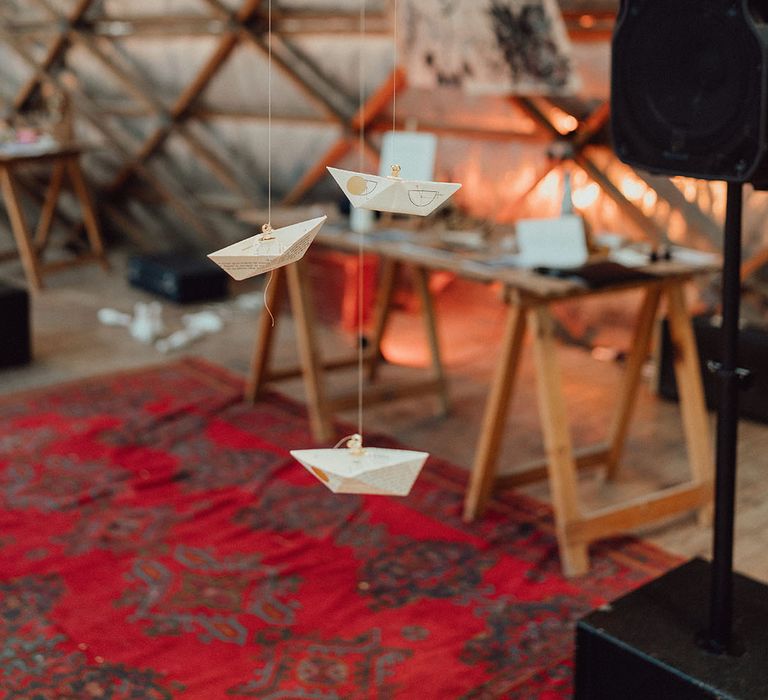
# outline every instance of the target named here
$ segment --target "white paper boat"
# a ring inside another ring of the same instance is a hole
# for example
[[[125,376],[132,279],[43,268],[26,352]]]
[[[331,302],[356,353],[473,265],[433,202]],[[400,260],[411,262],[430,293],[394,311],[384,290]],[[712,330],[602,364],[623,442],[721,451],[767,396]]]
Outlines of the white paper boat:
[[[328,170],[354,207],[384,212],[427,216],[448,200],[462,185],[457,183],[444,183],[421,180],[408,180],[397,177],[386,177],[329,167]]]
[[[404,496],[408,495],[429,454],[415,451],[365,447],[357,449],[350,448],[294,450],[290,453],[298,462],[334,493],[344,493]]]
[[[297,261],[303,257],[327,218],[327,216],[317,218],[273,230],[268,229],[258,234],[209,254],[208,257],[236,280],[241,280],[255,276]]]

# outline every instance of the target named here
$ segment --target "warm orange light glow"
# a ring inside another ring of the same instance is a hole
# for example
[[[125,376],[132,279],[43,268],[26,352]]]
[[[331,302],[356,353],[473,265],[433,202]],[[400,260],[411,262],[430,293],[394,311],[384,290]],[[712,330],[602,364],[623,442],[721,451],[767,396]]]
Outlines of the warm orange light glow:
[[[594,16],[587,14],[580,16],[579,20],[579,24],[582,28],[586,29],[590,29],[595,26],[596,21]]]
[[[554,122],[555,127],[563,134],[566,134],[575,130],[578,126],[579,122],[574,116],[563,113],[556,115]]]
[[[413,337],[409,338],[395,337],[393,333],[386,337],[382,340],[382,353],[388,362],[409,367],[417,367],[424,368],[430,365],[430,361],[429,349],[425,341],[420,337]]]
[[[658,199],[657,192],[649,187],[643,196],[642,207],[646,214],[650,213],[650,211],[654,209]]]
[[[556,171],[552,171],[546,176],[537,189],[536,192],[539,196],[548,199],[550,199],[558,197],[560,193],[560,176]]]
[[[669,237],[673,242],[680,243],[684,241],[687,227],[686,222],[682,214],[677,210],[672,212],[669,220],[668,233]]]
[[[620,188],[625,197],[634,201],[639,200],[647,189],[644,183],[639,179],[627,176],[623,178]]]
[[[499,199],[502,195],[500,188],[501,182],[489,180],[484,169],[484,152],[476,145],[470,148],[463,171],[460,175],[462,185],[460,201],[469,209],[473,216],[482,218],[495,219],[499,208]]]
[[[655,212],[661,221],[666,221],[671,214],[671,207],[667,201],[663,199],[657,201]]]
[[[573,192],[572,197],[573,204],[579,209],[586,209],[596,203],[600,193],[600,188],[595,182],[588,185],[577,189]]]
[[[712,210],[716,217],[721,219],[725,216],[726,200],[726,187],[725,183],[709,183],[709,191],[712,198]]]
[[[484,149],[474,145],[461,151],[461,167],[456,167],[456,175],[463,183],[460,203],[472,216],[500,223],[513,222],[521,218],[546,218],[560,216],[564,190],[564,179],[569,171],[573,205],[595,231],[618,231],[634,240],[642,240],[645,233],[638,227],[632,226],[623,210],[584,169],[570,163],[548,163],[534,147],[521,146],[515,167],[502,168],[495,150]],[[688,228],[684,220],[672,219],[668,202],[630,168],[604,154],[595,153],[596,164],[616,186],[626,199],[665,229],[671,228],[678,241],[687,242]],[[693,196],[707,214],[718,219],[718,207],[724,208],[724,187],[722,192],[710,184],[685,178],[675,178],[674,184],[689,202]],[[559,130],[565,131],[578,126],[578,120],[558,108],[545,108],[546,115]],[[530,189],[547,165],[554,166],[534,188]]]
[[[577,189],[586,185],[592,181],[584,170],[578,169],[572,172],[572,181],[574,189]]]
[[[574,116],[559,108],[553,105],[548,105],[546,110],[547,116],[554,127],[562,134],[567,134],[575,130],[578,126],[579,122]]]

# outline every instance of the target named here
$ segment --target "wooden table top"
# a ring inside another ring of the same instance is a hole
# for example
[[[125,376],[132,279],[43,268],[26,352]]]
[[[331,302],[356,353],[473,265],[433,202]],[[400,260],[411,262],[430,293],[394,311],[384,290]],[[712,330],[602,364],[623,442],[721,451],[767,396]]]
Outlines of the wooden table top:
[[[690,261],[682,249],[677,249],[677,260],[674,247],[671,259],[646,264],[632,269],[653,275],[652,278],[616,281],[598,286],[588,286],[583,279],[573,276],[554,276],[514,265],[513,256],[479,250],[453,250],[427,231],[420,232],[401,229],[382,229],[360,236],[342,225],[328,223],[318,233],[316,243],[336,249],[356,253],[362,241],[363,251],[422,266],[428,269],[452,271],[463,277],[490,282],[500,282],[530,301],[550,301],[646,286],[651,283],[686,279],[694,276],[719,271],[721,263],[718,256],[696,255],[700,260]]]
[[[7,152],[0,149],[0,166],[6,166],[32,162],[42,162],[48,160],[77,155],[81,153],[85,148],[79,144],[73,144],[61,145],[57,144],[43,150],[36,150],[33,146],[28,150],[22,150]]]

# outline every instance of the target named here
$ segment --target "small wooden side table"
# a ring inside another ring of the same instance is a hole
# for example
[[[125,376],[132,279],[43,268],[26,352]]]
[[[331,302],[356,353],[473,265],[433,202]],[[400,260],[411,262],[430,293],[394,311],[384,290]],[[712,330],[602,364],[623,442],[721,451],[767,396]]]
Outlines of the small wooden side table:
[[[10,220],[17,250],[1,255],[0,260],[19,256],[31,290],[37,291],[43,288],[43,275],[63,268],[88,262],[99,262],[105,269],[109,268],[105,253],[95,208],[83,176],[79,161],[82,151],[81,147],[73,145],[36,153],[0,154],[0,185]],[[45,263],[42,258],[47,245],[57,205],[63,188],[65,176],[69,178],[75,195],[80,205],[85,229],[90,247],[89,252],[68,260]],[[16,173],[23,167],[41,163],[52,163],[52,176],[44,198],[39,220],[33,236],[24,213],[20,197],[20,190]]]

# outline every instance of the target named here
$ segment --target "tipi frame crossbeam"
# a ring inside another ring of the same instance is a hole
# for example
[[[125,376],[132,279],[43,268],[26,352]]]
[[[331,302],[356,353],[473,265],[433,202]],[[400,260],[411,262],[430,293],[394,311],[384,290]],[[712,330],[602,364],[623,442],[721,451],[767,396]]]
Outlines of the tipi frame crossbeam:
[[[254,185],[256,170],[213,135],[217,118],[263,120],[265,116],[254,112],[231,113],[206,104],[202,98],[236,51],[249,47],[266,57],[268,22],[266,0],[242,0],[235,10],[219,0],[199,0],[205,13],[122,17],[106,15],[101,0],[78,0],[66,11],[47,0],[30,0],[46,14],[47,20],[21,21],[11,11],[0,8],[0,37],[32,70],[12,100],[13,109],[20,113],[33,106],[41,84],[48,82],[67,95],[76,115],[91,123],[118,163],[108,181],[98,183],[100,207],[118,228],[151,244],[157,232],[141,232],[129,207],[120,206],[128,198],[150,208],[163,225],[169,221],[190,244],[218,244],[243,232],[234,217],[215,214],[262,206],[266,193]],[[280,79],[289,81],[311,107],[303,118],[275,114],[272,121],[289,125],[327,125],[338,130],[337,139],[284,191],[283,204],[298,204],[325,175],[325,168],[345,158],[358,142],[361,130],[365,130],[364,149],[372,161],[378,159],[378,133],[392,127],[388,110],[393,93],[405,87],[405,74],[397,67],[382,85],[368,95],[364,107],[302,47],[299,38],[320,33],[355,36],[359,31],[358,12],[347,10],[310,12],[274,7],[272,19],[273,64]],[[570,134],[561,134],[548,113],[546,99],[515,98],[511,100],[534,124],[532,131],[506,131],[423,123],[416,128],[461,138],[538,142],[554,153],[565,142],[568,160],[598,184],[630,222],[655,241],[665,240],[666,232],[656,219],[626,197],[590,150],[599,143],[609,116],[608,103],[599,104]],[[169,99],[158,91],[145,69],[130,60],[114,43],[126,37],[155,38],[165,36],[203,36],[213,38],[214,47],[177,95]],[[117,103],[92,97],[77,81],[61,78],[71,49],[85,52],[124,94]],[[674,208],[682,209],[694,233],[711,242],[718,223],[680,196],[673,184],[646,182]],[[586,31],[583,18],[598,21],[604,33],[614,14],[599,3],[563,3],[570,33],[576,42]],[[168,154],[177,142],[184,145],[192,159],[223,188],[224,195],[203,195]],[[524,209],[526,198],[563,159],[555,155],[539,170],[520,196],[505,207],[506,216],[513,218]],[[392,16],[386,9],[367,13],[366,35],[390,36]],[[129,125],[130,116],[149,118],[153,126],[140,137]],[[28,45],[31,40],[49,42],[40,55]],[[148,187],[131,187],[136,178]],[[158,198],[167,206],[158,214]]]
[[[212,244],[221,241],[206,224],[205,205],[186,187],[157,164],[155,157],[161,153],[171,138],[177,137],[184,141],[192,154],[211,172],[232,196],[230,209],[260,204],[254,200],[252,183],[230,154],[221,152],[222,146],[201,138],[191,121],[206,126],[206,119],[196,113],[202,95],[238,47],[249,46],[266,55],[268,50],[265,34],[267,25],[264,0],[245,0],[234,13],[218,0],[203,0],[211,13],[195,22],[205,22],[206,34],[219,30],[217,46],[169,107],[155,95],[148,76],[135,66],[127,66],[110,44],[104,31],[114,19],[98,15],[100,4],[97,0],[82,0],[69,12],[63,13],[46,0],[32,0],[50,16],[50,27],[58,27],[42,59],[36,59],[26,44],[29,33],[18,31],[13,18],[1,10],[2,38],[32,70],[32,76],[21,86],[13,102],[17,113],[30,108],[39,87],[47,81],[69,97],[74,112],[88,121],[123,160],[112,180],[101,188],[113,199],[126,192],[131,179],[138,175],[168,204],[182,222]],[[288,79],[319,112],[324,123],[336,124],[346,141],[352,141],[361,124],[353,99],[329,76],[290,40],[311,22],[341,25],[344,31],[351,31],[351,16],[337,13],[293,13],[281,9],[273,24],[273,61],[282,77]],[[155,118],[156,126],[140,141],[117,121],[103,119],[105,110],[78,85],[61,79],[60,70],[65,66],[67,53],[73,47],[85,50],[126,92],[127,100],[138,105],[138,113]],[[173,16],[130,20],[134,29],[169,26],[177,20]],[[370,139],[366,139],[366,149],[376,156],[377,148]],[[385,22],[386,16],[373,15],[373,24]],[[124,229],[127,217],[121,215],[116,223]],[[291,192],[305,191],[300,182]],[[110,215],[116,212],[111,202],[106,211]]]

